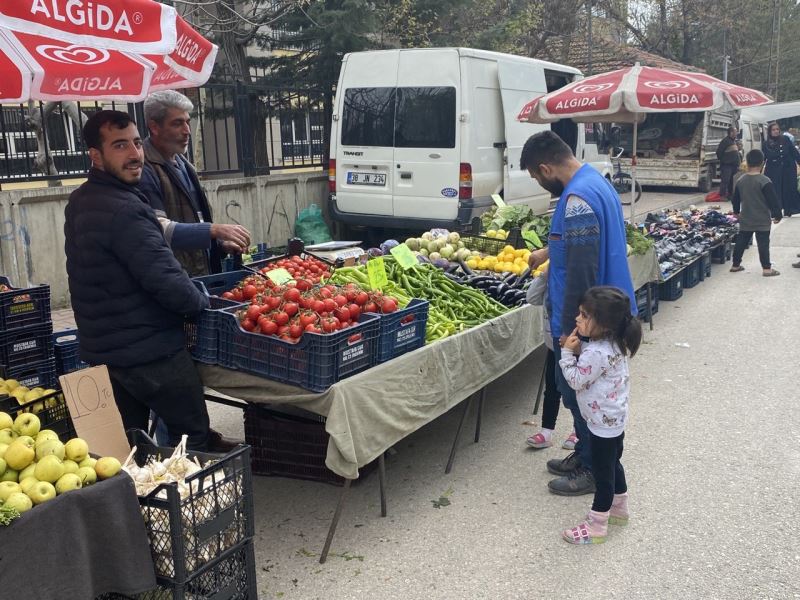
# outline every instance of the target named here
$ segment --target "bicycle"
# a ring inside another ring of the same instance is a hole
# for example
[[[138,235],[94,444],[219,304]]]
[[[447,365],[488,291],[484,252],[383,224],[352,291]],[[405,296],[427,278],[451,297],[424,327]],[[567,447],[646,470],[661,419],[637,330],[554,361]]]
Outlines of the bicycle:
[[[633,179],[631,174],[622,171],[621,158],[624,152],[624,148],[619,148],[619,153],[614,156],[613,151],[609,155],[610,160],[615,169],[610,178],[612,185],[619,196],[622,205],[631,205],[630,198]],[[642,193],[642,187],[638,181],[635,181],[635,196],[634,203],[639,201]]]

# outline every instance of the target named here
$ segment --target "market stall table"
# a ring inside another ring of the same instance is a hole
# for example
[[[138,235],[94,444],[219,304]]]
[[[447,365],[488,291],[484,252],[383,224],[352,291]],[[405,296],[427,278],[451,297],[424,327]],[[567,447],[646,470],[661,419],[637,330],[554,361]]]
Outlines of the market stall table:
[[[77,491],[65,493],[23,514],[6,527],[0,526],[0,587],[4,597],[19,600],[61,600],[93,597],[111,592],[132,595],[157,587],[149,540],[132,479],[124,473]]]
[[[326,417],[325,430],[330,435],[325,463],[329,469],[347,479],[320,561],[324,562],[350,481],[358,477],[358,469],[383,456],[385,451],[407,436],[481,390],[489,383],[513,368],[543,342],[541,308],[526,305],[478,326],[401,356],[337,383],[324,392],[317,393],[218,366],[198,365],[204,384],[216,391],[249,403],[266,404],[290,404]]]

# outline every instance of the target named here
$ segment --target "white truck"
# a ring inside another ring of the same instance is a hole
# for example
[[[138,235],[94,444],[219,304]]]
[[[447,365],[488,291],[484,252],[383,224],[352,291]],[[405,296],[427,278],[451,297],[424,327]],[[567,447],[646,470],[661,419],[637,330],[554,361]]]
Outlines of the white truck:
[[[697,189],[703,192],[709,191],[719,171],[719,161],[716,155],[717,146],[726,135],[729,127],[738,125],[738,115],[734,112],[709,111],[705,112],[675,112],[648,114],[645,120],[638,128],[636,180],[644,186],[665,186]],[[631,124],[619,124],[619,140],[613,140],[614,134],[608,134],[604,142],[624,148],[625,152],[621,161],[621,167],[624,172],[631,173],[631,153],[633,146],[633,129]],[[611,128],[606,127],[602,132],[607,133]]]
[[[604,167],[604,159],[583,155],[583,126],[566,119],[552,125],[537,125],[516,121],[522,107],[533,99],[581,77],[577,69],[544,61],[463,47],[372,51],[347,54],[343,59],[334,106],[331,134],[329,181],[329,212],[333,220],[346,227],[423,230],[432,227],[459,227],[492,206],[491,194],[501,194],[507,204],[527,203],[537,214],[547,212],[551,196],[518,166],[521,150],[528,137],[547,128],[555,131],[572,147],[577,156]]]

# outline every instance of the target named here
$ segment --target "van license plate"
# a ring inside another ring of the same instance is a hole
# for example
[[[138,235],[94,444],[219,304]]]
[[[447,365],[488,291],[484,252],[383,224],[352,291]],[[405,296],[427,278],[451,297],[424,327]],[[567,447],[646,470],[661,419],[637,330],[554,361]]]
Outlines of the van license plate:
[[[357,172],[347,172],[347,183],[351,185],[363,185],[386,186],[386,174],[379,173]]]

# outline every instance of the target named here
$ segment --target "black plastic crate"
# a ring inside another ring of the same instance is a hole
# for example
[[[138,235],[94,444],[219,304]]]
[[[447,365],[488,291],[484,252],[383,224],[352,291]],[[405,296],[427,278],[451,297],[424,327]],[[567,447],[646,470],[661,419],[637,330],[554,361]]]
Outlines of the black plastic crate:
[[[18,367],[48,359],[53,357],[52,323],[48,322],[44,324],[11,329],[7,331],[0,332],[0,363],[10,367]]]
[[[132,597],[114,593],[106,594],[94,600],[258,600],[253,541],[247,540],[228,550],[201,569],[187,581],[182,583],[172,583],[157,577],[158,587]]]
[[[139,497],[140,506],[149,536],[155,571],[160,583],[187,584],[199,574],[213,567],[215,558],[254,536],[254,513],[250,450],[249,446],[241,446],[225,455],[189,452],[189,456],[198,458],[204,468],[185,479],[192,492],[182,499],[176,483],[163,484],[144,497]],[[172,449],[157,447],[143,431],[128,431],[129,440],[138,448],[134,458],[140,467],[151,457],[166,458],[172,454]]]
[[[682,274],[683,275],[682,286],[685,289],[689,289],[695,287],[701,280],[700,274],[701,266],[701,259],[698,258],[683,269]]]
[[[78,333],[76,329],[68,329],[52,333],[57,373],[61,375],[90,367],[90,365],[81,360],[79,354],[79,348]]]
[[[703,281],[707,278],[711,276],[711,252],[706,252],[701,256],[700,261],[700,281]]]
[[[299,386],[312,391],[324,391],[338,381],[367,369],[376,363],[380,318],[373,314],[361,314],[357,325],[333,333],[321,334],[307,332],[295,343],[282,340],[276,337],[247,332],[240,328],[235,308],[218,311],[218,363],[223,366]]]
[[[718,264],[723,264],[732,258],[732,245],[730,240],[726,240],[711,250],[711,262]]]
[[[49,429],[54,431],[64,443],[77,435],[74,428],[65,399],[60,390],[56,389],[55,391],[29,403],[20,406],[16,398],[8,396],[0,396],[0,411],[8,413],[14,419],[20,414],[31,411],[39,417],[41,424],[41,429]]]
[[[342,486],[346,480],[326,467],[325,463],[329,437],[325,429],[325,417],[303,411],[304,415],[289,414],[272,410],[258,404],[249,404],[244,412],[245,440],[252,448],[252,468],[254,474],[261,475],[285,477],[322,482]],[[378,465],[376,460],[360,469],[361,476],[368,474]]]
[[[28,388],[40,387],[47,388],[53,388],[57,387],[57,378],[56,367],[54,358],[50,358],[39,362],[16,366],[0,365],[0,372],[5,379],[15,379]]]
[[[234,285],[226,287],[227,283],[231,278],[226,278],[227,274],[222,274],[197,278],[193,280],[196,286],[208,296],[210,308],[204,310],[194,319],[187,320],[184,326],[186,345],[194,360],[208,364],[217,364],[218,354],[218,313],[221,309],[238,307],[245,304],[219,297],[222,293]],[[208,288],[214,289],[213,294]],[[203,280],[207,281],[209,285],[205,284]],[[243,270],[236,273],[245,273]]]
[[[30,288],[14,288],[7,277],[0,276],[0,289],[4,287],[9,289],[5,291],[0,291],[0,330],[7,331],[14,328],[42,324],[50,321],[50,286],[45,284],[34,286]]]
[[[382,363],[423,346],[425,342],[425,334],[429,308],[428,300],[412,299],[406,307],[390,314],[380,314],[380,322],[377,363]]]
[[[659,289],[658,293],[660,301],[673,301],[679,299],[683,294],[683,272],[678,272],[666,281],[659,284]]]
[[[644,322],[649,322],[650,319],[647,310],[647,285],[634,292],[637,305],[637,310],[639,319]],[[653,315],[658,313],[659,307],[659,295],[658,290],[654,287],[651,296],[651,307],[650,314]]]

